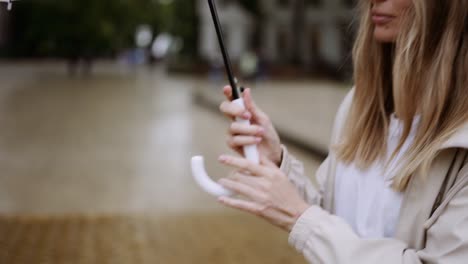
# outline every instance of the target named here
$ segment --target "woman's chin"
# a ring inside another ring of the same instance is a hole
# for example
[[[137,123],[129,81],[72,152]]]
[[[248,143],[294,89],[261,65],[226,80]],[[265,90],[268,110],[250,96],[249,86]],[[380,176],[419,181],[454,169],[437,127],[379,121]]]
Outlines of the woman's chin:
[[[380,29],[376,28],[374,32],[374,37],[377,42],[384,43],[392,43],[396,41],[397,35],[391,30]]]

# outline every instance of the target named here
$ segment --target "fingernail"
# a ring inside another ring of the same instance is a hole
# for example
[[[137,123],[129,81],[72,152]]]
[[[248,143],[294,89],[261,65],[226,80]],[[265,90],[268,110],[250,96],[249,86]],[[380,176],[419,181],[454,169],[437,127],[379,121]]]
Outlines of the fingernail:
[[[250,119],[251,117],[250,113],[247,112],[243,114],[243,118],[246,119]]]
[[[265,130],[264,128],[259,128],[258,133],[262,134],[266,131]]]
[[[224,162],[228,159],[227,158],[225,155],[221,155],[218,159],[219,161]]]
[[[257,143],[260,143],[262,140],[262,138],[260,137],[258,137],[255,139]]]

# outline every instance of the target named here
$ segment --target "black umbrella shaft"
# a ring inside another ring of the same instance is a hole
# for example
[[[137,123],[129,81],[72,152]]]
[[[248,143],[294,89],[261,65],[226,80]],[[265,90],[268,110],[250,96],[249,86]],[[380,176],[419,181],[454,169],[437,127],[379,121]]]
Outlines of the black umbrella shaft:
[[[223,34],[218,16],[216,6],[214,2],[214,0],[208,0],[208,2],[213,20],[215,27],[218,40],[221,50],[225,66],[225,69],[231,86],[232,92],[232,98],[233,100],[241,98],[240,97],[240,93],[237,86],[236,80],[234,76],[230,60],[225,47],[224,41]]]

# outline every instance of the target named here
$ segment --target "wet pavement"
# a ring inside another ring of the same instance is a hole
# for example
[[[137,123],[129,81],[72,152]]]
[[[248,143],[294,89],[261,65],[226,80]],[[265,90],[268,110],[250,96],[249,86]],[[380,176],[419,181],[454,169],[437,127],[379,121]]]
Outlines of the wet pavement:
[[[228,122],[221,115],[196,106],[192,102],[193,79],[183,77],[169,78],[160,70],[141,69],[135,72],[111,70],[104,66],[97,69],[95,75],[89,78],[70,78],[53,64],[41,66],[37,72],[27,68],[21,69],[22,73],[15,76],[16,84],[2,86],[0,112],[0,166],[2,170],[0,177],[0,212],[35,214],[48,213],[153,211],[164,210],[220,210],[217,204],[195,186],[190,173],[189,162],[192,155],[201,154],[206,156],[208,170],[215,177],[225,176],[230,171],[217,164],[217,156],[228,151],[224,144]],[[308,166],[312,172],[318,162],[304,156]]]
[[[217,156],[228,151],[224,144],[228,122],[221,115],[193,103],[193,90],[202,80],[182,76],[170,77],[158,68],[131,70],[121,66],[103,63],[98,65],[93,76],[70,78],[61,63],[30,64],[26,63],[7,64],[1,63],[0,68],[0,241],[0,263],[31,263],[30,259],[44,254],[44,263],[152,263],[230,263],[302,263],[302,258],[287,247],[287,235],[255,218],[220,206],[214,199],[200,190],[191,177],[189,163],[191,156],[202,153],[206,158],[208,171],[217,178],[227,175],[229,170],[216,163]],[[62,246],[77,247],[59,258],[50,257],[62,244],[53,237],[63,232],[72,236],[70,242],[64,242]],[[114,250],[120,252],[124,250],[146,254],[145,261],[133,259],[108,261]],[[306,170],[312,175],[319,162],[306,153],[292,148],[292,152],[305,162]],[[90,250],[101,257],[86,258],[80,247]],[[37,244],[53,244],[40,252],[35,252]],[[99,231],[102,226],[102,216],[109,221],[106,231]],[[135,245],[126,240],[147,234]],[[174,259],[164,259],[168,250],[176,255]],[[134,228],[119,229],[123,224]],[[231,239],[229,248],[222,244]],[[159,243],[153,245],[155,235]],[[30,257],[16,257],[24,253]],[[53,230],[53,234],[42,230]]]

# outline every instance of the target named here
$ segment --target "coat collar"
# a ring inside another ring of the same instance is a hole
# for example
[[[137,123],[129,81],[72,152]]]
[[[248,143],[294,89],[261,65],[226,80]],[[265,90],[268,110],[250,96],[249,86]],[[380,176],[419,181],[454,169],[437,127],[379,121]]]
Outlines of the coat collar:
[[[455,148],[461,148],[468,149],[468,122],[467,122],[459,128],[442,146],[442,149]]]

